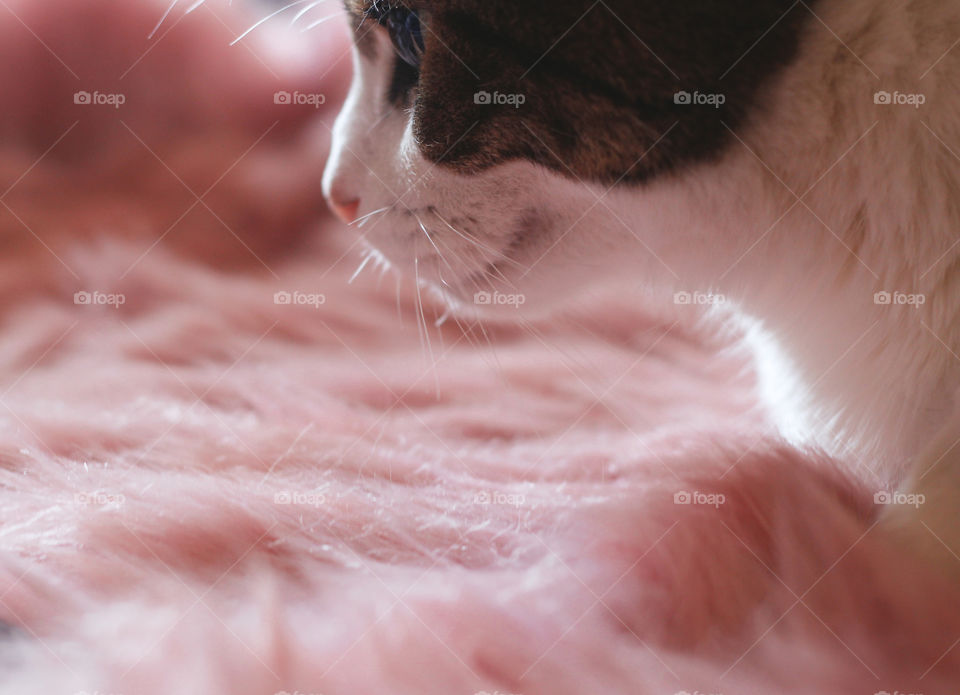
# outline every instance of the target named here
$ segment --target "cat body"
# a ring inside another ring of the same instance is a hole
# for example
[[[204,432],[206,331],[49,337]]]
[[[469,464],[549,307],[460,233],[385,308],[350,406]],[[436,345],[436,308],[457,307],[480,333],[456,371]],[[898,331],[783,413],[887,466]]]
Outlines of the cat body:
[[[849,460],[878,483],[925,495],[923,507],[891,508],[885,518],[927,545],[945,545],[960,553],[960,74],[960,1],[824,0],[817,2],[602,2],[476,3],[452,0],[373,4],[347,1],[356,40],[353,86],[337,124],[323,190],[335,207],[363,217],[364,239],[400,269],[410,269],[457,305],[470,307],[477,291],[523,295],[526,312],[560,306],[575,293],[613,279],[665,298],[723,296],[727,312],[755,317],[787,354],[806,390],[812,439]],[[397,42],[415,54],[398,58]]]

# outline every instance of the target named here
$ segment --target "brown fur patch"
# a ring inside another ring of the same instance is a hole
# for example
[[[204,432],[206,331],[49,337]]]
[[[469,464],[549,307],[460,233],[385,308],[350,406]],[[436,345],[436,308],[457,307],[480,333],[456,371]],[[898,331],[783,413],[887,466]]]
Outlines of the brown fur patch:
[[[414,100],[414,130],[424,156],[468,174],[511,159],[526,159],[568,176],[607,183],[643,181],[683,165],[715,156],[730,139],[724,124],[736,129],[758,105],[759,89],[794,56],[799,30],[809,14],[790,0],[599,0],[542,0],[522,2],[479,0],[414,0],[402,3],[420,14],[426,46]],[[719,103],[678,103],[677,93],[686,93]],[[358,19],[369,3],[347,0]]]

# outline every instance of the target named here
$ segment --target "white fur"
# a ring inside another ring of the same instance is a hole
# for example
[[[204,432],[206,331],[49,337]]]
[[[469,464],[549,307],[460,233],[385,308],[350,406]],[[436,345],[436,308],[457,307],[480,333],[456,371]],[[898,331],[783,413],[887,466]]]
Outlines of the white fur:
[[[471,293],[479,288],[524,294],[527,310],[559,304],[581,289],[615,277],[647,292],[714,291],[730,300],[725,311],[756,317],[789,355],[813,405],[811,438],[887,482],[937,490],[940,500],[925,511],[932,527],[960,551],[960,524],[953,523],[960,494],[960,454],[941,456],[960,436],[955,394],[960,381],[960,276],[956,271],[960,250],[960,176],[960,136],[960,48],[949,51],[960,34],[960,2],[925,0],[890,2],[853,0],[820,3],[802,38],[800,55],[762,96],[763,108],[721,160],[639,188],[619,186],[608,191],[519,161],[470,178],[427,163],[419,154],[410,129],[410,116],[384,103],[390,62],[388,38],[380,36],[379,64],[355,56],[355,82],[336,127],[332,157],[323,179],[326,194],[338,188],[362,199],[361,213],[392,206],[366,223],[366,239],[402,267],[410,267],[416,255],[425,280],[441,285],[448,296],[469,302]],[[446,220],[470,213],[486,251],[473,248],[438,220],[421,217],[425,230],[403,210],[433,205]],[[498,278],[477,275],[508,246],[521,218],[533,212],[544,223],[533,228]],[[877,305],[873,295],[882,291],[924,295],[921,307]],[[876,105],[875,92],[923,93],[924,106]],[[940,458],[931,475],[920,476]]]

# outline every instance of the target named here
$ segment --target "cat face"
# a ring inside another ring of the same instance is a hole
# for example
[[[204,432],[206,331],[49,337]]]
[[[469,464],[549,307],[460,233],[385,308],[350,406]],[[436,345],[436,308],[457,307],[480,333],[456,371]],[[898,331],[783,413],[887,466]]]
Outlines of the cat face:
[[[348,222],[360,217],[360,233],[390,262],[443,292],[451,301],[472,304],[477,291],[520,294],[534,306],[562,299],[565,292],[608,274],[621,260],[623,242],[632,238],[650,251],[647,264],[633,268],[653,278],[664,272],[662,254],[674,255],[683,237],[685,181],[699,166],[722,159],[733,132],[751,117],[763,84],[793,56],[799,19],[788,0],[707,0],[678,3],[659,0],[533,0],[521,3],[492,0],[346,0],[354,42],[354,80],[337,124],[322,187],[333,208]]]

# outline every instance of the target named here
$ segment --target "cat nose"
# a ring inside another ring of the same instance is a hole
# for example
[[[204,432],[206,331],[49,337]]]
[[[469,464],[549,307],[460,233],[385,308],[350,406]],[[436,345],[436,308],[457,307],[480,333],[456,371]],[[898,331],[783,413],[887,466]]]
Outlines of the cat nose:
[[[347,224],[351,223],[357,219],[357,215],[360,202],[358,198],[347,201],[343,201],[331,196],[328,201],[331,208],[337,217]]]

